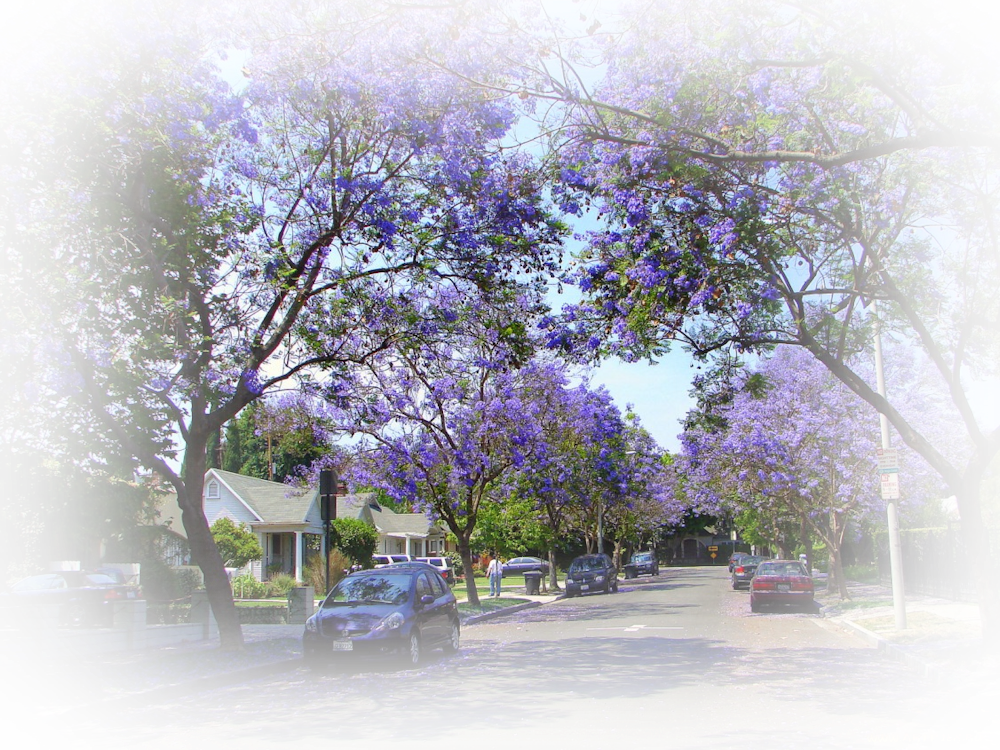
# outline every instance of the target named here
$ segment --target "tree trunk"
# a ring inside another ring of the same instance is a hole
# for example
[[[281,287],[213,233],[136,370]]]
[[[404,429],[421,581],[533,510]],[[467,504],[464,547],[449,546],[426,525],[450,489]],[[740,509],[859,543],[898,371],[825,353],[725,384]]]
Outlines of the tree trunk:
[[[480,606],[480,602],[473,569],[473,558],[469,539],[464,537],[458,537],[459,553],[462,559],[466,582],[467,596],[469,604],[476,606]]]
[[[193,560],[201,569],[210,606],[219,628],[221,649],[234,651],[243,649],[242,631],[233,599],[231,586],[221,556],[212,536],[204,512],[202,498],[206,465],[207,435],[201,439],[198,434],[189,432],[182,471],[183,486],[178,493],[178,503],[182,512],[182,521],[189,543]]]
[[[960,490],[956,495],[961,521],[961,532],[969,562],[976,582],[981,624],[984,642],[995,647],[1000,646],[1000,597],[991,559],[989,538],[983,522],[980,498],[980,484],[982,472],[971,471],[967,470]]]
[[[551,547],[548,551],[549,573],[549,578],[550,586],[552,591],[560,591],[557,578],[556,562],[555,551]]]
[[[805,552],[807,559],[806,565],[807,571],[811,576],[814,559],[814,555],[812,542],[807,515],[803,514],[801,518],[801,530],[800,534],[802,543],[805,548]]]
[[[828,515],[829,534],[822,535],[828,549],[828,583],[827,588],[828,592],[833,592],[835,585],[838,594],[843,601],[850,598],[843,570],[841,548],[845,526],[839,513],[831,510]]]

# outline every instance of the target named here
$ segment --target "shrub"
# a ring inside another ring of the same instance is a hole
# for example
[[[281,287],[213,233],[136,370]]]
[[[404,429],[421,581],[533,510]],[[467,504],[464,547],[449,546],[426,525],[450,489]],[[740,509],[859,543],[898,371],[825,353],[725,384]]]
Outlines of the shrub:
[[[318,596],[325,596],[324,586],[325,582],[323,566],[325,557],[321,554],[316,554],[309,557],[304,569],[303,576],[304,583],[313,587]],[[344,575],[342,570],[349,569],[352,561],[338,550],[331,550],[330,559],[330,586],[333,587]]]
[[[857,564],[853,565],[844,566],[844,575],[847,580],[865,583],[874,583],[878,582],[878,570],[876,565],[872,564]]]
[[[145,599],[151,602],[173,602],[190,595],[190,591],[185,592],[182,588],[180,578],[175,570],[162,560],[152,558],[142,561],[142,594]]]
[[[161,601],[159,602],[148,602],[147,607],[147,625],[154,625],[180,624],[188,621],[190,614],[191,606],[190,602],[167,602]]]
[[[233,578],[231,582],[234,597],[244,599],[260,599],[267,597],[267,584],[259,581],[252,574],[241,574]]]
[[[272,597],[286,597],[293,587],[297,587],[297,582],[293,576],[286,573],[277,573],[266,582],[267,596]]]
[[[203,575],[200,569],[192,567],[175,568],[177,586],[177,590],[183,598],[185,596],[190,596],[192,592],[204,586],[204,582]]]

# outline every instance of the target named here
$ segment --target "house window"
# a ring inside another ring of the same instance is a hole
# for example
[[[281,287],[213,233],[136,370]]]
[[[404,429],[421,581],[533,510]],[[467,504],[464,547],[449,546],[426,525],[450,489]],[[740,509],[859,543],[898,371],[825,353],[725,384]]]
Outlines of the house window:
[[[281,556],[281,536],[277,534],[272,536],[272,556]]]
[[[212,499],[218,499],[220,496],[220,492],[219,483],[213,480],[208,483],[206,494],[207,498]]]

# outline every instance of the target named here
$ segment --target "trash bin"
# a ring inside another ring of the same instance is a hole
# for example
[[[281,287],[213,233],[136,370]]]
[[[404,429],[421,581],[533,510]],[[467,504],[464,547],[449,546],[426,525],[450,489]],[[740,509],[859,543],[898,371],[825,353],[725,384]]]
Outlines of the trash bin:
[[[525,582],[526,595],[539,595],[540,585],[543,574],[539,571],[528,571],[523,574]]]

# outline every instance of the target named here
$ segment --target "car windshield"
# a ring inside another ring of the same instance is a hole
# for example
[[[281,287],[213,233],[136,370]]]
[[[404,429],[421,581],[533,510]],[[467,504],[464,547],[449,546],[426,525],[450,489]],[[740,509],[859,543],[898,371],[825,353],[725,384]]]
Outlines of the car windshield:
[[[781,562],[779,563],[763,563],[757,567],[757,576],[805,576],[805,572],[800,563],[794,562]]]
[[[412,576],[396,574],[374,575],[369,574],[344,578],[336,585],[322,605],[323,608],[371,603],[384,604],[402,604],[407,600]]]
[[[635,562],[650,562],[652,559],[652,555],[647,553],[637,554],[632,557]]]
[[[16,583],[12,587],[12,591],[34,591],[56,589],[62,589],[67,587],[66,581],[62,576],[55,574],[47,574],[43,575],[33,576],[22,580]]]
[[[744,556],[739,562],[741,566],[759,565],[763,560],[763,558],[758,556]]]
[[[603,569],[605,565],[604,561],[600,558],[584,558],[574,561],[571,566],[571,570],[578,571],[594,570]]]

